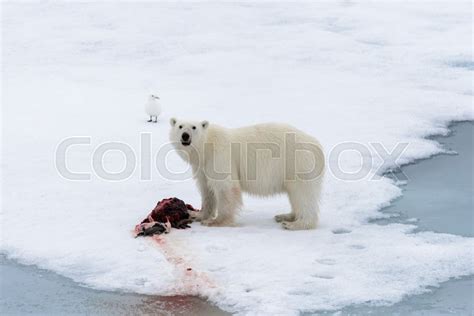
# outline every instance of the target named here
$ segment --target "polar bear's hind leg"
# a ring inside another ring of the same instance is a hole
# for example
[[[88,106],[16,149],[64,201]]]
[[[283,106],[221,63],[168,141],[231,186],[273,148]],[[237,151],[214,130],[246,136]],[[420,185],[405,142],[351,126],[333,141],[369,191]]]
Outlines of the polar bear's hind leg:
[[[292,209],[292,213],[295,217],[293,221],[283,220],[282,223],[282,227],[289,230],[298,230],[313,229],[317,227],[319,216],[319,187],[310,183],[297,183],[287,191]]]

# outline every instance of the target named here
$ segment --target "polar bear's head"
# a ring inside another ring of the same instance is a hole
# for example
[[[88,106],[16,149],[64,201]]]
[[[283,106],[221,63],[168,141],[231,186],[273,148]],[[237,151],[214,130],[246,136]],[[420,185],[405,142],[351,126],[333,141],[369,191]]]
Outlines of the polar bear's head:
[[[199,122],[195,121],[182,121],[175,118],[171,118],[170,123],[171,125],[170,140],[178,146],[178,147],[185,148],[191,145],[198,147],[205,141],[205,138],[209,124],[208,121],[203,121]]]

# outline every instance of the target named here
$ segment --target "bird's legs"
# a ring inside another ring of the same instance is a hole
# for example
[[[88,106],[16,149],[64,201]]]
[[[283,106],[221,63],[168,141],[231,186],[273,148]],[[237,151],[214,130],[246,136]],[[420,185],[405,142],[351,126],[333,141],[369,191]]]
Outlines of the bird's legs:
[[[155,123],[157,123],[157,116],[155,116],[154,124]]]
[[[150,119],[146,122],[152,122],[152,116],[150,116]]]

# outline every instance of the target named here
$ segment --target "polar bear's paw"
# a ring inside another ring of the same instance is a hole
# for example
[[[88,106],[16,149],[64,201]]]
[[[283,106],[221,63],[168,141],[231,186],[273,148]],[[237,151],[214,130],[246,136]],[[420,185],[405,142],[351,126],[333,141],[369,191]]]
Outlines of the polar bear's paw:
[[[297,220],[292,222],[284,221],[282,222],[282,226],[284,229],[291,230],[304,230],[313,229],[317,226],[316,225],[303,220]]]
[[[201,221],[201,225],[208,226],[212,226],[216,227],[217,226],[223,227],[234,226],[234,223],[232,219],[224,218],[226,219],[214,218],[210,218]]]
[[[296,219],[295,218],[294,214],[290,213],[286,214],[280,214],[275,216],[274,218],[276,222],[284,222],[284,221],[288,222],[292,222]]]
[[[198,221],[198,222],[202,221],[204,216],[203,217],[203,212],[199,212],[189,211],[190,219],[195,220],[193,221]]]
[[[215,219],[210,218],[208,219],[202,219],[201,221],[201,225],[206,226],[215,226],[217,224],[215,220]]]

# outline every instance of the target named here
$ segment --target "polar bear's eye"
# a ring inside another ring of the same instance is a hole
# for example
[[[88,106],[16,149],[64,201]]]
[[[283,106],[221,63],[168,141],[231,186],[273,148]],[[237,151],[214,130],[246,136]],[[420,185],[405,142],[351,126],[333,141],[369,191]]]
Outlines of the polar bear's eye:
[[[196,126],[193,126],[192,129],[195,130],[196,128]]]
[[[182,129],[184,127],[181,125],[180,124],[179,129]]]

